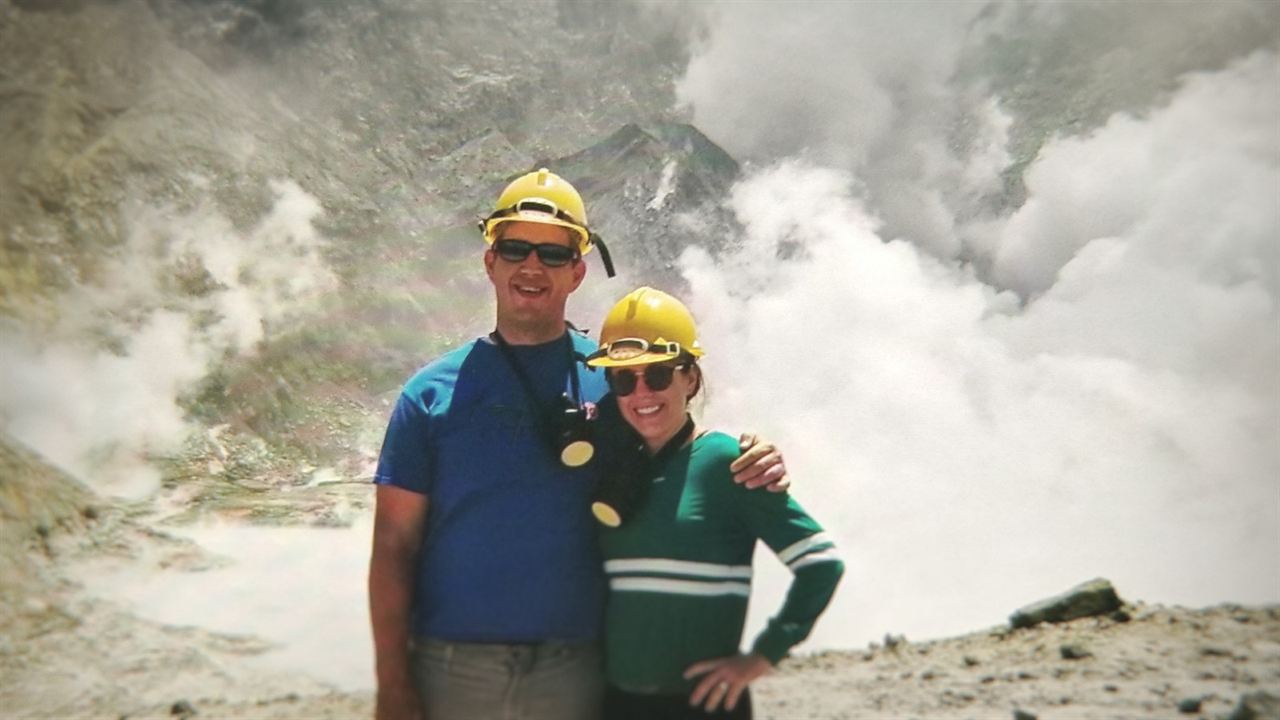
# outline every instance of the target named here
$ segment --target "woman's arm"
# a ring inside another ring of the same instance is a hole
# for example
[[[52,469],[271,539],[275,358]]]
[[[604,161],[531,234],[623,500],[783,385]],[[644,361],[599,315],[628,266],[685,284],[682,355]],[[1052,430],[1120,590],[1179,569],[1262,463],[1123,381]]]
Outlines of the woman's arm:
[[[761,655],[774,664],[781,660],[792,647],[807,638],[816,620],[827,607],[843,574],[844,566],[831,540],[793,500],[788,499],[790,517],[785,521],[789,526],[780,533],[794,537],[794,532],[786,533],[799,525],[810,525],[817,531],[783,546],[767,537],[762,538],[794,575],[782,609],[768,623],[753,644],[752,651]]]
[[[734,707],[747,684],[766,673],[784,657],[789,650],[808,636],[818,618],[828,605],[843,574],[844,566],[831,539],[791,496],[747,491],[735,487],[726,501],[733,502],[746,529],[768,545],[794,575],[782,608],[770,621],[754,642],[750,653],[703,661],[690,666],[685,673],[686,679],[704,675],[689,699],[692,705],[706,704],[707,710],[714,710],[722,701],[729,710]]]
[[[749,683],[769,672],[793,646],[807,637],[818,617],[827,606],[843,573],[843,561],[829,556],[797,569],[782,609],[769,623],[756,640],[751,653],[706,660],[691,665],[684,673],[686,680],[704,675],[690,696],[691,706],[705,705],[707,712],[714,712],[722,702],[727,710],[734,709],[742,693]]]

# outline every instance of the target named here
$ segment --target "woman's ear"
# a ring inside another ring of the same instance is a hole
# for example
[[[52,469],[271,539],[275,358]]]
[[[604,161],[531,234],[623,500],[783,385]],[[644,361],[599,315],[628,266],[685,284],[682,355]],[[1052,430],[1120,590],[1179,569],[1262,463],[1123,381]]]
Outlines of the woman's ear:
[[[693,388],[685,400],[690,401],[700,392],[702,383],[702,377],[700,367],[695,363],[689,365],[686,371],[689,372],[693,372],[696,376],[695,383]]]

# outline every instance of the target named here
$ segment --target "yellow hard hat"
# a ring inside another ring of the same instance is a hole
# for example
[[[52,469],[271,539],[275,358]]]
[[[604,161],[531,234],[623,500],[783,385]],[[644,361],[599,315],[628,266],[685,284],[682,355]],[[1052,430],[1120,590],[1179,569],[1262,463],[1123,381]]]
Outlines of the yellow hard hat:
[[[576,233],[579,238],[579,253],[586,254],[592,248],[595,240],[588,228],[584,203],[578,191],[567,181],[544,167],[515,179],[505,188],[496,201],[494,211],[480,222],[480,227],[486,241],[491,244],[495,241],[495,228],[505,222],[520,221],[559,225]]]
[[[699,342],[693,316],[684,304],[669,294],[649,287],[640,287],[622,298],[607,314],[601,332],[599,350],[588,358],[588,364],[597,367],[620,367],[646,364],[671,360],[687,355],[699,358],[705,354]]]

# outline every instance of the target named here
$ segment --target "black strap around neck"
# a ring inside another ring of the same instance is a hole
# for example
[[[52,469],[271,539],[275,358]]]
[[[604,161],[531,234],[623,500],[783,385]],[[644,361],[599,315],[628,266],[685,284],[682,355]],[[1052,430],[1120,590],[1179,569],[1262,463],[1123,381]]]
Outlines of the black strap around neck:
[[[666,463],[682,448],[692,434],[696,424],[691,416],[686,415],[686,421],[679,431],[656,453],[650,458],[650,465],[655,475],[661,472]]]
[[[525,393],[538,425],[538,429],[554,452],[558,454],[551,415],[555,408],[548,409],[540,402],[532,381],[510,345],[496,328],[489,336],[498,347],[512,369]],[[570,382],[573,394],[573,402],[580,407],[581,403],[580,381],[577,370],[577,356],[574,351],[572,338],[566,333],[563,338],[568,348]]]

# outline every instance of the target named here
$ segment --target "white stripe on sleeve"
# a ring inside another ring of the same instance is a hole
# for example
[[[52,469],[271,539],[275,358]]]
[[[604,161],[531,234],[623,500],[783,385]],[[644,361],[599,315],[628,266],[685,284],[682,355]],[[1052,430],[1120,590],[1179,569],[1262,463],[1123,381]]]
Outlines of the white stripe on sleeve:
[[[778,558],[785,564],[789,565],[792,561],[811,550],[820,546],[833,543],[830,537],[824,532],[820,532],[796,542],[777,552]]]
[[[840,561],[840,557],[833,547],[802,556],[788,564],[789,569],[793,572],[803,567],[818,563]]]

